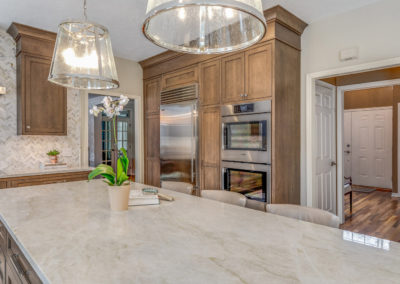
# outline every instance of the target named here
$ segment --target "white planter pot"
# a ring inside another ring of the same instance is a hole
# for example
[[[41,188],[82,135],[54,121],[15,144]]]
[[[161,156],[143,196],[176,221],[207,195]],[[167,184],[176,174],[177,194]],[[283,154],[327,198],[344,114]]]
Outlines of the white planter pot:
[[[117,186],[108,186],[109,197],[110,205],[111,210],[116,211],[123,211],[128,210],[129,197],[130,189],[130,185],[128,184],[129,185]]]

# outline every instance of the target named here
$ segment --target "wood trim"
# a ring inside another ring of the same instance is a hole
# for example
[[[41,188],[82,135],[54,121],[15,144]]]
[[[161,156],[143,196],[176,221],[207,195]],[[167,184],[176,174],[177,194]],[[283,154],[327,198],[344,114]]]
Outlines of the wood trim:
[[[393,86],[386,86],[388,87],[383,87],[367,89],[356,90],[346,91],[344,93],[344,110],[352,109],[373,108],[378,107],[393,106]]]
[[[333,85],[338,86],[343,86],[357,84],[372,82],[379,81],[383,81],[396,79],[400,79],[400,67],[394,67],[390,68],[387,68],[376,70],[365,72],[361,72],[353,74],[346,75],[340,76],[328,77],[321,80]]]
[[[56,33],[44,30],[30,26],[14,22],[13,21],[7,31],[14,39],[16,41],[22,36],[28,36],[45,40],[53,41],[55,42],[57,35]]]
[[[270,22],[275,21],[286,27],[292,31],[299,35],[301,35],[305,29],[308,25],[308,24],[290,12],[279,5],[278,5],[264,11],[264,15],[266,19],[268,25]]]

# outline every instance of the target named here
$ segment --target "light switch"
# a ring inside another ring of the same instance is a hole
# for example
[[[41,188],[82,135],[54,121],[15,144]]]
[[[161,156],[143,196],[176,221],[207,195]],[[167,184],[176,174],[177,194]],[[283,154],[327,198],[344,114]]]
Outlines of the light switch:
[[[0,86],[0,95],[5,95],[6,93],[6,87]]]

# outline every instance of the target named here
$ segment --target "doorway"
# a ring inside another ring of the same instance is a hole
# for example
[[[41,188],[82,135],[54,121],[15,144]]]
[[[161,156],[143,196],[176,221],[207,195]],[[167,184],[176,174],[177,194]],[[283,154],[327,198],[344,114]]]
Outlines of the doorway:
[[[332,88],[336,110],[331,110],[335,117],[336,129],[328,134],[333,138],[337,155],[331,155],[331,159],[325,161],[330,163],[332,172],[325,181],[330,181],[329,185],[322,183],[325,188],[322,192],[326,192],[328,188],[330,194],[323,194],[327,197],[333,195],[336,202],[336,213],[344,223],[344,209],[343,184],[345,161],[344,151],[347,150],[343,147],[344,135],[344,91],[381,87],[400,84],[399,76],[398,72],[388,72],[388,70],[399,70],[400,58],[396,59],[370,63],[357,66],[352,66],[339,69],[311,74],[307,75],[306,90],[306,172],[307,198],[307,206],[314,207],[321,207],[321,205],[331,204],[334,202],[326,198],[321,201],[319,200],[321,193],[318,185],[319,175],[319,171],[324,171],[328,173],[328,166],[324,170],[319,164],[316,153],[320,150],[319,146],[329,147],[332,145],[320,143],[325,140],[321,138],[317,139],[319,130],[316,120],[317,115],[318,93],[317,86],[323,84]],[[393,177],[393,196],[398,196],[397,181],[397,128],[393,127],[392,139],[396,139],[396,146],[393,140],[393,145],[396,149],[392,151],[393,162],[396,166],[392,167]],[[397,106],[399,102],[399,94],[397,94],[393,103],[393,123],[395,123],[397,116]],[[336,172],[336,185],[334,184],[333,179]],[[339,78],[340,82],[331,79],[334,77]],[[328,78],[321,82],[322,78]],[[324,127],[325,133],[328,128]]]
[[[89,167],[95,167],[100,164],[104,164],[109,165],[114,168],[116,167],[115,163],[114,142],[116,140],[118,149],[124,147],[127,151],[129,161],[128,176],[133,180],[135,180],[135,126],[135,101],[131,99],[128,103],[116,118],[116,133],[113,132],[112,120],[104,114],[100,114],[96,117],[89,114],[88,121],[88,141]],[[90,109],[94,106],[102,106],[102,101],[105,95],[93,94],[88,94],[88,109]]]

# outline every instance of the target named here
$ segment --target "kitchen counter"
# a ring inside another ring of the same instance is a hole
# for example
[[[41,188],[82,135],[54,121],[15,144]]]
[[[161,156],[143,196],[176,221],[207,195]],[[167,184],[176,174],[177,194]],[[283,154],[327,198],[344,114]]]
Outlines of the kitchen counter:
[[[175,197],[175,201],[153,206],[133,207],[126,212],[113,212],[109,211],[107,186],[101,180],[76,182],[7,189],[0,191],[0,217],[43,281],[51,283],[400,283],[400,244],[384,240],[274,215],[166,190],[160,191]],[[132,188],[140,189],[144,185],[133,183]]]
[[[73,172],[90,171],[94,169],[90,167],[60,167],[62,168],[54,169],[39,169],[41,168],[34,169],[30,169],[15,171],[0,171],[0,179],[1,179],[30,176],[41,175],[49,174],[68,173]]]

